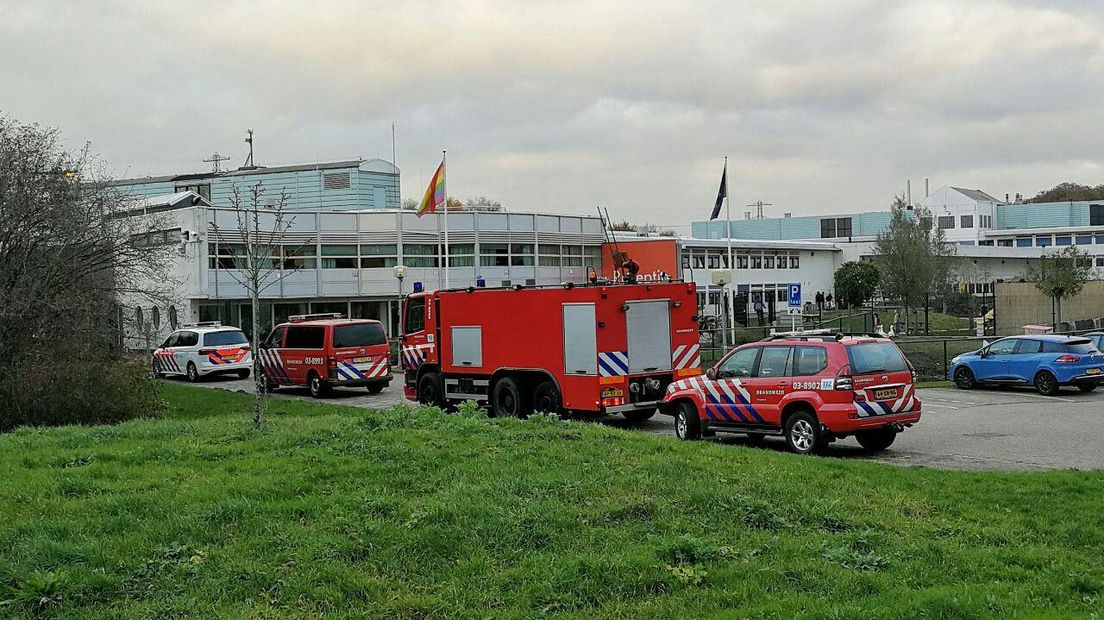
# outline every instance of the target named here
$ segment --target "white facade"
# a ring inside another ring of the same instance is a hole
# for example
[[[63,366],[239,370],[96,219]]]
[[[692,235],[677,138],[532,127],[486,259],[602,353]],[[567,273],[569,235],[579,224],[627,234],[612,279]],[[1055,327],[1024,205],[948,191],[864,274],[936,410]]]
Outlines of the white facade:
[[[993,228],[996,215],[996,208],[1000,201],[996,198],[981,191],[945,186],[936,190],[918,203],[931,212],[935,225],[944,230],[946,241],[954,243],[970,242],[973,246],[985,238],[984,232]]]
[[[412,211],[365,211],[299,211],[289,215],[290,225],[280,239],[275,239],[274,268],[261,295],[260,322],[262,331],[294,314],[314,312],[340,312],[348,317],[381,319],[395,334],[399,295],[409,293],[416,282],[427,291],[444,287],[443,232],[438,232],[438,215],[419,218]],[[487,286],[544,285],[585,281],[587,265],[600,266],[603,235],[599,218],[521,213],[449,213],[449,287],[456,288],[475,286],[481,278]],[[156,344],[178,324],[203,320],[218,320],[250,331],[251,311],[243,274],[238,268],[244,242],[234,210],[203,206],[166,210],[156,215],[159,228],[155,236],[177,246],[170,269],[174,298],[156,308],[127,304],[133,323],[143,323],[128,334],[128,347],[145,348],[148,337]],[[272,214],[261,213],[260,231],[272,229]],[[407,266],[404,280],[395,277],[394,266]],[[161,318],[156,326],[151,323],[155,315]]]

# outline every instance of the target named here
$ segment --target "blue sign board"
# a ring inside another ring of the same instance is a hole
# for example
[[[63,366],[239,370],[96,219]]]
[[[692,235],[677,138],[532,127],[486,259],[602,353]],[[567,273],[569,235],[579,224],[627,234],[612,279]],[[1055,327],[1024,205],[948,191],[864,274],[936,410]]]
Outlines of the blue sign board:
[[[801,292],[801,283],[792,283],[788,285],[788,303],[789,307],[801,307],[802,303]]]

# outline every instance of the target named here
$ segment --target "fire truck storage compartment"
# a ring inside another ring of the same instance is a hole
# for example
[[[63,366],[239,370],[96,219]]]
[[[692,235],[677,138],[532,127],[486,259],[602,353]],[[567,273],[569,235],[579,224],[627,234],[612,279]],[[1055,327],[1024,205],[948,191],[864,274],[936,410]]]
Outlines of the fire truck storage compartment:
[[[627,352],[629,365],[629,373],[655,372],[671,370],[672,354],[669,309],[670,300],[653,300],[631,301],[626,303]]]
[[[597,367],[597,345],[595,303],[566,303],[562,305],[563,321],[563,334],[565,369],[565,374],[595,375]]]
[[[478,368],[482,366],[482,326],[452,326],[451,331],[452,365],[470,368]]]

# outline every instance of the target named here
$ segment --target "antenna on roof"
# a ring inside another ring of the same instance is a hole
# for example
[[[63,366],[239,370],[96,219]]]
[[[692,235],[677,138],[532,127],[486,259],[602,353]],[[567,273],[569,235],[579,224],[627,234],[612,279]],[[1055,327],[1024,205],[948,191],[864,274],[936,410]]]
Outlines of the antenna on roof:
[[[253,146],[253,129],[247,129],[247,136],[244,141],[249,145],[249,151],[246,159],[242,167],[244,169],[250,169],[255,167],[254,163]]]
[[[773,206],[773,203],[765,203],[761,200],[758,200],[754,203],[749,204],[746,206],[753,207],[757,207],[757,212],[756,219],[764,219],[764,215],[763,206]]]
[[[229,160],[231,158],[222,156],[216,151],[208,158],[201,160],[204,162],[213,164],[213,172],[217,173],[221,172],[221,162]]]

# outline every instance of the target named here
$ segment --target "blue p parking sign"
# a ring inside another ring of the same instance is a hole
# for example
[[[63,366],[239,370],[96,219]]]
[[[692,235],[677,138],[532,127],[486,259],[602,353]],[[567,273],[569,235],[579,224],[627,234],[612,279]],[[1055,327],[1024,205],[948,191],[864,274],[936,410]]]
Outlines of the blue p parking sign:
[[[788,285],[788,303],[789,307],[801,307],[802,303],[801,292],[801,283],[792,283]]]

